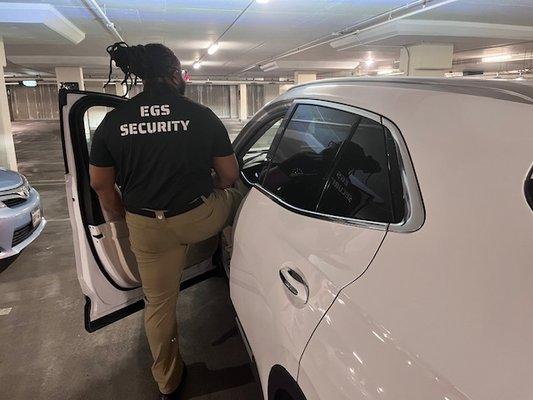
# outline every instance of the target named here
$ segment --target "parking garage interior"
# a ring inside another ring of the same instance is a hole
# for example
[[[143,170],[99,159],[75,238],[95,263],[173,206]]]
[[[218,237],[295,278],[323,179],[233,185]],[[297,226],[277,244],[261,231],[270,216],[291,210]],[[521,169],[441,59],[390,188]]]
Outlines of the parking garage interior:
[[[106,94],[130,99],[143,91],[142,81],[124,82],[122,71],[111,65],[106,49],[114,41],[131,44],[161,43],[173,50],[181,62],[186,85],[185,97],[212,109],[225,126],[232,141],[265,106],[294,87],[330,79],[358,79],[437,78],[450,81],[507,82],[528,86],[533,82],[533,2],[529,0],[387,0],[375,1],[353,0],[165,0],[143,1],[101,0],[0,1],[0,167],[21,173],[39,194],[46,225],[38,237],[0,266],[0,287],[0,399],[151,399],[158,390],[150,372],[151,356],[144,332],[142,310],[89,334],[84,321],[85,298],[80,287],[65,177],[65,156],[61,134],[61,122],[60,89]],[[180,346],[188,371],[182,398],[187,399],[263,399],[264,391],[235,317],[227,277],[218,273],[181,291],[177,308]],[[84,115],[85,135],[90,138],[110,109],[104,106],[94,106]]]

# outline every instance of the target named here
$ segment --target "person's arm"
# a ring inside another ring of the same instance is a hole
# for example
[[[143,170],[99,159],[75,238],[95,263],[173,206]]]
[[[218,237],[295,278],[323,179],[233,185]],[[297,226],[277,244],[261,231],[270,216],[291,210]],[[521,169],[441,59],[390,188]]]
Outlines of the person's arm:
[[[115,221],[123,219],[125,215],[125,209],[120,195],[115,186],[116,171],[114,167],[101,167],[90,165],[89,168],[91,187],[95,190],[98,195],[100,203],[107,221]]]
[[[228,155],[230,156],[216,157],[213,158],[213,168],[215,172],[214,183],[215,187],[220,189],[224,189],[230,187],[235,183],[239,176],[239,167],[238,163],[234,154]]]
[[[215,173],[214,178],[214,185],[216,188],[223,189],[230,187],[235,183],[239,176],[239,166],[227,131],[224,125],[216,115],[209,109],[205,119],[207,123],[206,129],[210,130],[213,134],[212,165]]]

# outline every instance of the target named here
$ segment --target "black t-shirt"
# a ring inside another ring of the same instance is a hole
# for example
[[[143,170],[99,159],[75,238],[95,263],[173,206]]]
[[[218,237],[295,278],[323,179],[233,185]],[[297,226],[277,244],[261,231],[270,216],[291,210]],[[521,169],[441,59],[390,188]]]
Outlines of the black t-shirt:
[[[123,199],[126,209],[178,210],[198,197],[212,193],[213,185],[211,174],[213,157],[221,157],[233,154],[233,149],[226,129],[218,117],[208,108],[198,104],[168,88],[153,94],[144,91],[107,114],[93,136],[90,153],[90,163],[95,166],[104,167],[115,167],[117,174],[117,183],[122,192]]]

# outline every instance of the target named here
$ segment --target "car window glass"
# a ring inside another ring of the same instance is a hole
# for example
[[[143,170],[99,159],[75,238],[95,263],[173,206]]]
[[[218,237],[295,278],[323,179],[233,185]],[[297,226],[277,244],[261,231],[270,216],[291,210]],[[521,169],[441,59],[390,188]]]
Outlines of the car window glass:
[[[283,117],[280,117],[269,124],[270,126],[256,142],[252,146],[247,154],[251,152],[255,152],[263,150],[267,150],[269,149],[280,126],[282,121]]]
[[[349,138],[350,134],[360,117],[350,113],[322,106],[301,104],[297,106],[277,146],[263,184],[265,188],[290,205],[314,212],[328,176],[328,172],[343,142]]]
[[[390,134],[384,126],[372,120],[363,117],[351,139],[344,145],[332,171],[318,209],[319,212],[332,215],[376,222],[393,222],[402,217],[399,207],[395,207],[390,179],[394,176],[395,181],[399,181],[400,187],[395,187],[395,191],[401,191],[401,180],[397,166],[397,159],[393,141]],[[395,175],[391,174],[389,161],[395,164]],[[401,197],[401,192],[394,195]],[[392,153],[390,158],[388,152]]]
[[[256,183],[260,181],[265,169],[267,165],[267,154],[271,146],[275,136],[284,118],[281,116],[269,122],[266,126],[262,128],[263,132],[243,157],[241,169],[247,180],[252,183]]]

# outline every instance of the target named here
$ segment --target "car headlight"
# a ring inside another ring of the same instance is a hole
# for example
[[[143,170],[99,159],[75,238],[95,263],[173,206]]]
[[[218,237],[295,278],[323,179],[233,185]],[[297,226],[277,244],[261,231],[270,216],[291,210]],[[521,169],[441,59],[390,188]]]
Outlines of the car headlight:
[[[26,198],[28,198],[30,194],[30,191],[31,187],[27,179],[24,175],[21,174],[21,176],[23,180],[23,184],[18,191],[19,195],[21,195]]]

